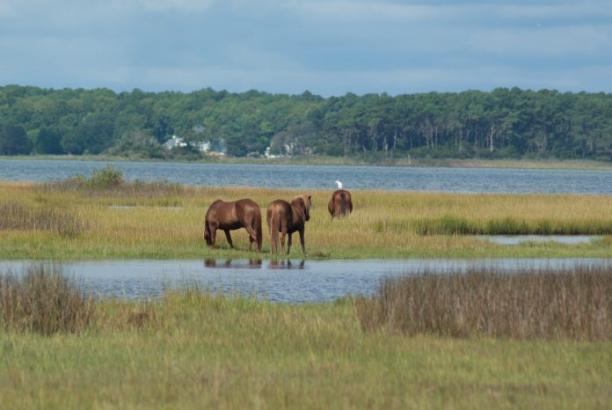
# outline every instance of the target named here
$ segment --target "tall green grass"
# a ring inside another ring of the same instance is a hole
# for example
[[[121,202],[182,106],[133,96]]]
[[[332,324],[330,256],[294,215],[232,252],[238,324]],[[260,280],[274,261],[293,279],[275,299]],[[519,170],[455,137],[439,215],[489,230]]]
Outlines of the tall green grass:
[[[603,220],[593,219],[564,221],[548,219],[521,219],[514,217],[508,217],[479,220],[470,219],[449,215],[445,215],[439,218],[426,218],[416,221],[412,224],[400,223],[388,223],[381,225],[379,221],[376,226],[377,231],[383,232],[388,229],[398,231],[412,228],[418,235],[513,235],[526,234],[549,235],[607,235],[612,234],[612,220]]]

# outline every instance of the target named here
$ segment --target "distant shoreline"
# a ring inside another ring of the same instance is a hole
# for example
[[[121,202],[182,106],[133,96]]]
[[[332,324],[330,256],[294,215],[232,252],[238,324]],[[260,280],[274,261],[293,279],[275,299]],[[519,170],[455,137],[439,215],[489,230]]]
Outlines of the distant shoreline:
[[[321,165],[340,166],[344,165],[365,166],[414,167],[470,168],[502,168],[525,169],[573,169],[596,170],[612,170],[612,162],[589,160],[567,160],[553,159],[547,160],[515,159],[411,159],[406,157],[390,159],[350,157],[314,156],[302,156],[271,158],[245,158],[241,157],[207,158],[196,160],[187,160],[178,158],[172,159],[161,159],[98,155],[36,155],[32,156],[0,156],[0,160],[58,160],[81,161],[127,161],[150,162],[206,163],[217,164],[251,164],[274,165]]]

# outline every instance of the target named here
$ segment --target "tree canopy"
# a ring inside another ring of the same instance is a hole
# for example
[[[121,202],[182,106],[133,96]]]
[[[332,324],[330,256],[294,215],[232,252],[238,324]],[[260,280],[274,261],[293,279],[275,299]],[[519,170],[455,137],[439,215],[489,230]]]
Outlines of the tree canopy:
[[[233,156],[262,155],[269,146],[271,153],[292,154],[358,155],[469,158],[576,158],[612,160],[612,93],[562,93],[552,90],[538,91],[500,88],[489,92],[430,93],[390,96],[384,93],[323,98],[308,92],[298,95],[272,94],[255,91],[235,93],[205,89],[189,93],[171,92],[150,93],[137,90],[117,93],[107,89],[54,89],[9,85],[0,88],[0,153],[7,155],[28,153],[71,154],[139,154],[143,156],[163,157],[164,151],[160,144],[175,134],[192,144],[205,141]]]

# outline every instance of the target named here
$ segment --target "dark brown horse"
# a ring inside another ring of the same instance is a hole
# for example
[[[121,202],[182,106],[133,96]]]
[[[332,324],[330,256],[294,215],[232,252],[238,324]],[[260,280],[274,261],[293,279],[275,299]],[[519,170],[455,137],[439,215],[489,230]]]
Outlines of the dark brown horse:
[[[249,250],[251,250],[253,243],[256,243],[257,250],[261,252],[262,238],[262,229],[261,214],[259,206],[253,201],[249,199],[242,199],[234,202],[226,202],[221,200],[217,200],[211,204],[206,213],[204,225],[204,239],[208,246],[214,246],[216,239],[216,233],[217,229],[223,230],[229,244],[233,249],[233,242],[230,234],[230,230],[245,228],[249,234]]]
[[[303,254],[305,254],[304,230],[306,221],[310,220],[311,195],[301,195],[294,198],[290,203],[283,200],[276,200],[270,203],[267,209],[267,221],[271,238],[271,253],[278,253],[279,249],[278,245],[278,234],[281,233],[281,252],[284,248],[285,244],[285,235],[288,235],[287,255],[290,253],[292,242],[292,235],[295,231],[299,232],[301,246]]]
[[[328,204],[328,210],[333,220],[334,217],[339,218],[343,217],[349,214],[353,211],[353,207],[351,195],[349,191],[343,189],[339,189],[334,191],[330,200]]]

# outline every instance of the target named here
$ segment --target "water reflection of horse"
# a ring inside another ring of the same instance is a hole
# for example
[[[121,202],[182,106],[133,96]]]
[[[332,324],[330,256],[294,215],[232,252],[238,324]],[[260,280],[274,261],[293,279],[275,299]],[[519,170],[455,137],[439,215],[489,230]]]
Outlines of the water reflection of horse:
[[[353,211],[353,207],[352,200],[350,192],[344,189],[339,189],[334,191],[330,200],[328,204],[328,210],[332,218],[340,218],[345,216],[349,214]]]
[[[285,244],[285,235],[288,235],[287,248],[287,254],[289,254],[292,246],[292,234],[297,231],[300,237],[300,242],[303,254],[306,254],[304,235],[305,224],[310,218],[311,195],[301,195],[294,198],[290,203],[283,200],[276,200],[270,203],[267,209],[267,221],[271,238],[271,253],[279,253],[279,240],[278,235],[280,231],[281,236],[280,238],[281,252],[284,248]]]
[[[221,200],[217,200],[211,204],[206,213],[204,225],[204,239],[208,246],[214,246],[216,239],[216,233],[217,229],[223,230],[229,244],[233,249],[233,242],[229,231],[245,227],[249,235],[249,251],[255,242],[258,251],[261,251],[262,237],[261,214],[259,206],[253,201],[249,199],[242,199],[234,202],[226,202]]]
[[[221,262],[213,258],[208,258],[204,260],[204,266],[208,268],[237,268],[260,269],[262,266],[262,259],[249,259],[244,263],[239,263],[237,264],[233,263],[232,259],[227,259]]]
[[[271,259],[268,264],[269,269],[304,269],[305,265],[305,260],[301,260],[298,264],[294,264],[290,259],[284,260]]]

